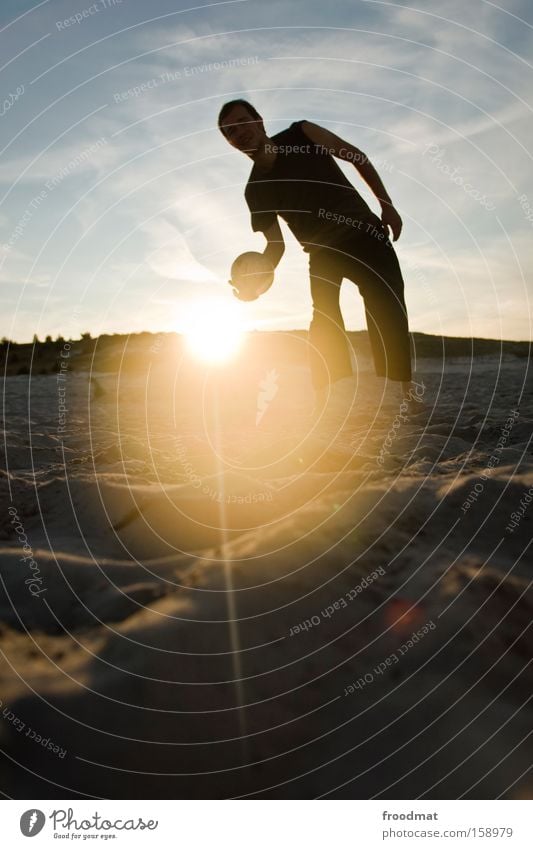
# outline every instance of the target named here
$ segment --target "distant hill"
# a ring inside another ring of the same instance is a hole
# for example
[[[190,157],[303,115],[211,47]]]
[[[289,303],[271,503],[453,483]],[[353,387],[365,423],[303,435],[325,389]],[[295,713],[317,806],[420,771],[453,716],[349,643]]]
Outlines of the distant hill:
[[[183,337],[176,333],[144,333],[102,335],[94,339],[87,333],[79,340],[51,339],[29,343],[14,343],[4,339],[0,344],[0,364],[3,373],[9,376],[56,374],[63,368],[76,371],[115,372],[122,370],[143,372],[171,358],[173,362],[184,354]],[[460,357],[509,356],[524,358],[531,356],[531,342],[474,338],[449,337],[418,333],[411,333],[412,345],[417,358],[447,359]],[[290,331],[253,331],[248,335],[241,356],[248,360],[268,360],[269,366],[288,362],[306,364],[307,330]],[[347,333],[356,355],[370,359],[369,343],[366,330]]]

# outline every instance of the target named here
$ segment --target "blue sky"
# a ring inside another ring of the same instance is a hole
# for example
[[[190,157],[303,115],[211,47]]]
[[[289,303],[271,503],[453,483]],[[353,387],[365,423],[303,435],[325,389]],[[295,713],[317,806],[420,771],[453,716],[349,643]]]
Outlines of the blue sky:
[[[502,7],[486,0],[402,3],[363,0],[275,2],[240,0],[209,4],[132,0],[48,0],[38,3],[3,1],[0,10],[2,78],[0,185],[0,334],[22,341],[43,335],[182,330],[187,306],[198,299],[216,311],[220,298],[232,299],[227,281],[232,260],[244,250],[263,250],[265,238],[252,232],[243,193],[252,161],[226,144],[215,123],[223,102],[241,96],[256,104],[270,136],[302,118],[321,124],[366,152],[376,166],[405,224],[395,246],[402,266],[412,331],[526,340],[531,336],[531,249],[533,242],[533,171],[531,167],[533,14],[530,4],[511,0]],[[306,255],[282,222],[287,247],[268,295],[243,307],[250,326],[265,329],[307,327],[311,311]],[[341,301],[349,329],[364,327],[362,301],[355,285],[345,280]],[[380,208],[352,165],[341,166],[377,213]]]

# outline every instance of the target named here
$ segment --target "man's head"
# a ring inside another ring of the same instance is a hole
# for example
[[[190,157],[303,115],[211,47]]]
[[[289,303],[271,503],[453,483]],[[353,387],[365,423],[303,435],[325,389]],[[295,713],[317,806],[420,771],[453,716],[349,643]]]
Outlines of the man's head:
[[[240,99],[226,102],[220,111],[218,118],[218,124],[219,128],[229,143],[236,148],[251,156],[267,138],[262,117],[252,105],[245,100]]]

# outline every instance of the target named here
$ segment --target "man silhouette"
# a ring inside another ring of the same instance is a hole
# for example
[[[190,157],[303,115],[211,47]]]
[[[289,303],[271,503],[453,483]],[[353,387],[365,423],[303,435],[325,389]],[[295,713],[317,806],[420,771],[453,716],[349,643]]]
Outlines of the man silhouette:
[[[313,314],[309,330],[311,377],[316,394],[328,393],[331,383],[353,374],[349,345],[339,303],[341,282],[346,277],[357,284],[364,300],[367,325],[376,375],[401,382],[404,395],[411,395],[411,361],[407,314],[404,299],[404,285],[398,260],[389,238],[389,227],[396,242],[402,229],[402,222],[378,174],[364,153],[326,129],[306,120],[298,121],[270,138],[266,134],[262,117],[249,102],[239,99],[225,103],[219,113],[218,126],[228,142],[254,161],[245,191],[253,232],[262,231],[267,239],[264,255],[275,269],[283,255],[285,247],[277,216],[283,218],[308,255]],[[381,204],[381,219],[376,216],[332,157],[351,162],[369,186]]]

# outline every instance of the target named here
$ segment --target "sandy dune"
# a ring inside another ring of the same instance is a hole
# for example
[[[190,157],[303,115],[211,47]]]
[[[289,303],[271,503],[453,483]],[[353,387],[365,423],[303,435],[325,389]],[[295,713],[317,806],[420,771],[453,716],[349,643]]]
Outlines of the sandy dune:
[[[194,393],[183,377],[154,366],[148,377],[69,374],[66,432],[58,434],[57,387],[53,376],[7,378],[5,385],[5,469],[2,478],[2,579],[0,602],[1,787],[12,797],[195,798],[215,797],[340,798],[531,798],[532,651],[531,535],[533,482],[533,405],[527,360],[490,358],[418,361],[416,378],[423,386],[423,404],[401,408],[399,394],[365,371],[339,385],[324,414],[314,419],[307,371],[295,365],[276,370],[275,391],[262,388],[264,373],[207,372]],[[59,746],[63,756],[41,741]]]

